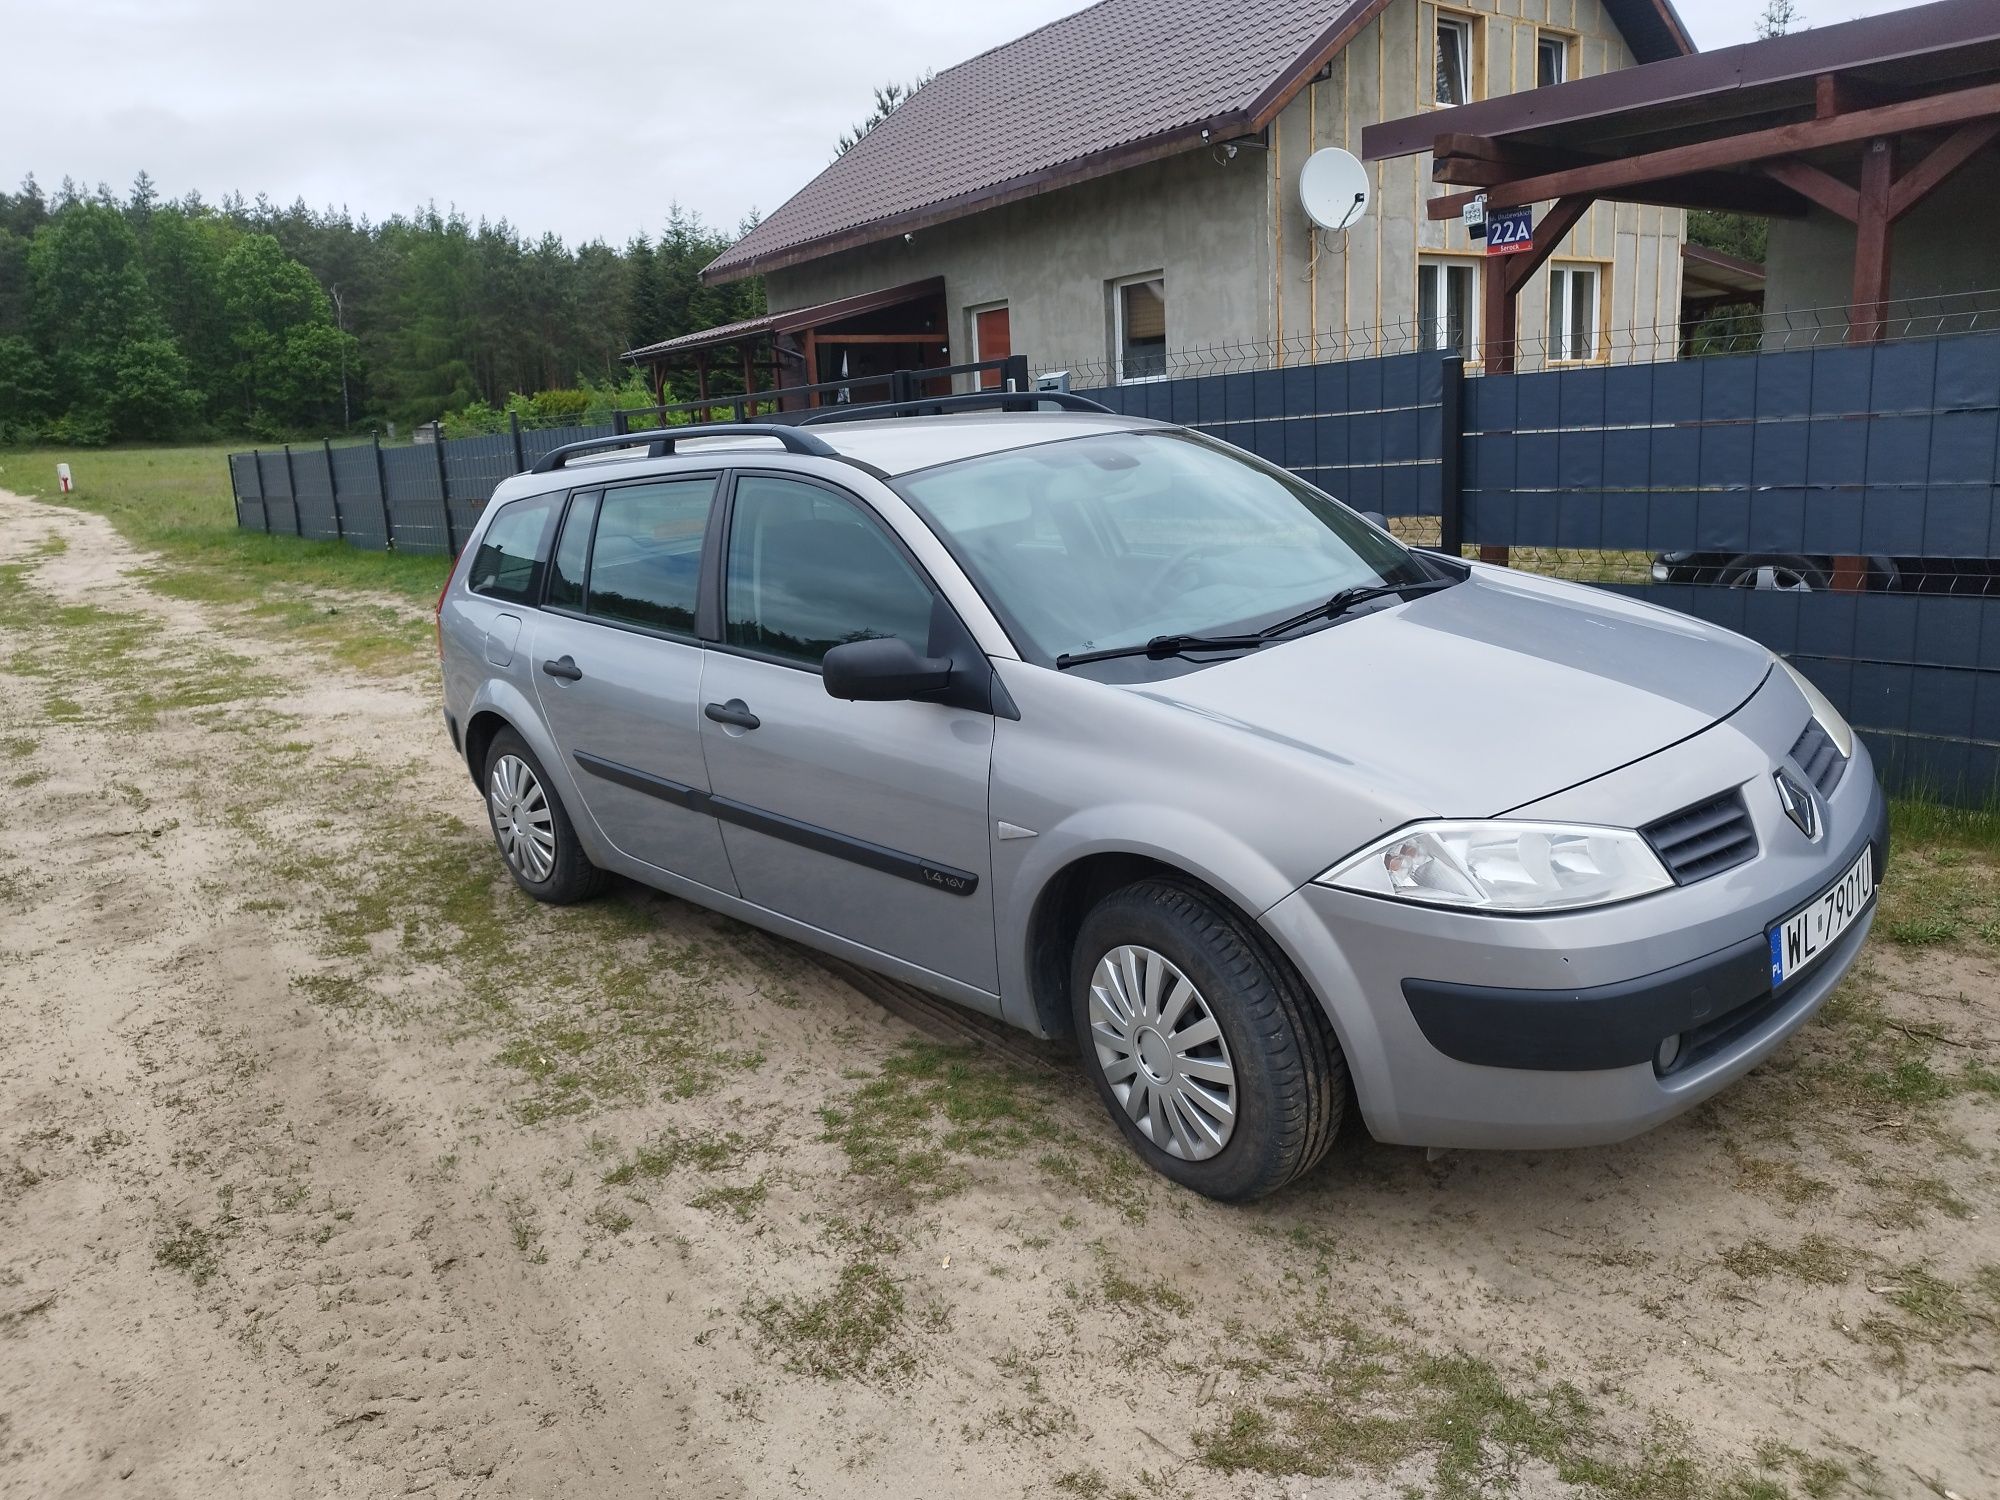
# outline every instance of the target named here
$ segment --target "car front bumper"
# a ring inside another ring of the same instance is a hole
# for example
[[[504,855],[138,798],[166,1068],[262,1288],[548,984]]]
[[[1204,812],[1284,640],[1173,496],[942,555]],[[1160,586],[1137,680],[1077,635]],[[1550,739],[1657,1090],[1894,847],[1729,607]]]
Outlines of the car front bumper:
[[[1753,1068],[1803,1025],[1850,969],[1873,923],[1873,906],[1804,972],[1773,993],[1766,931],[1820,894],[1872,844],[1878,883],[1888,855],[1887,807],[1866,750],[1857,742],[1854,756],[1824,807],[1825,833],[1810,844],[1792,828],[1778,804],[1767,755],[1757,756],[1763,774],[1740,781],[1759,838],[1759,856],[1732,871],[1636,901],[1585,912],[1526,918],[1454,913],[1308,884],[1264,913],[1264,927],[1295,961],[1329,1013],[1347,1057],[1363,1116],[1374,1136],[1389,1143],[1458,1148],[1542,1148],[1606,1143],[1628,1138],[1687,1110]],[[1665,1069],[1656,1064],[1659,1044],[1679,1037],[1680,1053]],[[1566,813],[1589,813],[1586,793]]]

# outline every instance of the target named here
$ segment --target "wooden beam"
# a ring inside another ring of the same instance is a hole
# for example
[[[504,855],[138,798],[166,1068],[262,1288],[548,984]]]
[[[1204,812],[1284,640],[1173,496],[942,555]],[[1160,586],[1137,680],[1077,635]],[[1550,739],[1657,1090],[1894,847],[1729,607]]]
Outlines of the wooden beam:
[[[1830,212],[1850,222],[1855,222],[1859,216],[1859,195],[1857,190],[1817,167],[1797,158],[1788,158],[1765,163],[1762,169],[1765,174]]]
[[[1891,200],[1895,179],[1896,143],[1891,137],[1872,139],[1863,153],[1852,292],[1847,340],[1851,344],[1880,342],[1885,332],[1885,308],[1890,299],[1893,219]]]
[[[1515,369],[1518,340],[1518,295],[1591,207],[1592,200],[1584,195],[1558,200],[1535,226],[1531,249],[1510,255],[1488,257],[1482,279],[1482,335],[1480,357],[1487,373],[1510,373]]]
[[[1890,217],[1898,220],[1913,209],[1980,152],[2000,137],[2000,120],[1986,120],[1964,124],[1894,183],[1891,194]]]
[[[1908,131],[1953,126],[2000,115],[2000,84],[1991,84],[1808,121],[1802,121],[1496,185],[1486,190],[1492,207],[1506,207],[1581,194],[1616,197],[1618,190],[1662,178],[1757,163],[1821,148],[1899,135]],[[1428,215],[1433,221],[1458,217],[1473,192],[1429,199]]]

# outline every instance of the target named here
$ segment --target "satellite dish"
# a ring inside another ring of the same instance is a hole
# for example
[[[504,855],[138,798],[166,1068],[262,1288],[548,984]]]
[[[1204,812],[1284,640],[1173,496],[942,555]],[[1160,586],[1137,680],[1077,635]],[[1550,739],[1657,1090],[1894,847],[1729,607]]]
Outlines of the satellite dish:
[[[1303,210],[1318,228],[1342,231],[1366,213],[1370,197],[1370,177],[1367,169],[1353,154],[1339,148],[1327,147],[1311,153],[1301,172],[1298,190]]]

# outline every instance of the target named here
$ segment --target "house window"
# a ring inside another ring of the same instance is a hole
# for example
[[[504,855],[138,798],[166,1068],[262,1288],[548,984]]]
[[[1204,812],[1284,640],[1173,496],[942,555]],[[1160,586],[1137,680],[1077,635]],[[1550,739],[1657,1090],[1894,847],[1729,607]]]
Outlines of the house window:
[[[1437,13],[1435,20],[1435,67],[1434,102],[1441,107],[1459,106],[1473,101],[1474,23],[1472,19]]]
[[[1548,87],[1562,84],[1568,80],[1570,51],[1570,40],[1564,36],[1541,33],[1537,40],[1537,87]]]
[[[1478,303],[1479,263],[1463,259],[1423,258],[1418,266],[1418,337],[1419,347],[1456,352],[1469,361],[1476,357],[1475,322]]]
[[[1599,359],[1603,351],[1600,328],[1602,268],[1591,266],[1558,266],[1551,269],[1549,310],[1550,356],[1553,360],[1583,362]]]
[[[1164,275],[1152,273],[1113,284],[1114,337],[1117,381],[1121,383],[1163,378],[1166,372],[1167,329]]]

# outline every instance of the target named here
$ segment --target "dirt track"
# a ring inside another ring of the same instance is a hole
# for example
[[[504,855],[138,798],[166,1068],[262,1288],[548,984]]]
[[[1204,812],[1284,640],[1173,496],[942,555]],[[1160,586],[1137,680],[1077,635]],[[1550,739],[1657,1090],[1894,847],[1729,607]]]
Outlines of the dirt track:
[[[1955,1081],[2000,1063],[2000,978],[1991,947],[1906,954],[1884,943],[1823,1022],[1723,1100],[1643,1140],[1602,1152],[1441,1159],[1346,1138],[1308,1185],[1254,1210],[1216,1208],[1139,1174],[1057,1050],[950,1048],[788,946],[645,891],[564,913],[533,908],[504,882],[421,662],[398,679],[359,678],[128,576],[142,562],[101,519],[0,494],[0,966],[0,1495],[1170,1495],[1568,1492],[1705,1496],[1756,1477],[1779,1493],[2000,1494],[2000,1097],[1976,1087],[1900,1089],[1903,1061]]]

